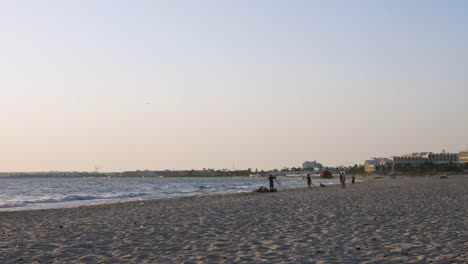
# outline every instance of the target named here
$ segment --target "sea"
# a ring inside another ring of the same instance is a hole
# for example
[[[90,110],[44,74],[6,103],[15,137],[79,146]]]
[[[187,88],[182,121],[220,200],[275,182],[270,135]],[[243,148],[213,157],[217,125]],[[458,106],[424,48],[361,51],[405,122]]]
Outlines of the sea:
[[[76,207],[77,206],[155,199],[159,199],[233,193],[252,192],[261,186],[268,187],[268,179],[261,177],[198,177],[194,178],[188,177],[169,177],[167,178],[0,178],[0,211],[10,211]],[[279,177],[275,187],[279,190],[285,189],[306,188],[306,180],[300,177]],[[321,183],[325,185],[339,184],[337,179],[327,179],[313,178],[313,184],[317,186]]]

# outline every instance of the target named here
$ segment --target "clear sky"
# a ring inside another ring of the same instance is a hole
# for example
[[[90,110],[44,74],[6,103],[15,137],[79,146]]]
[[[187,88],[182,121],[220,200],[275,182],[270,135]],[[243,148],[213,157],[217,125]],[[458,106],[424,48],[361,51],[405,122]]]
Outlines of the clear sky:
[[[94,170],[97,165],[103,170],[231,168],[277,168],[301,165],[304,160],[318,160],[329,166],[360,163],[373,156],[387,156],[422,151],[458,151],[468,146],[468,1],[406,1],[298,1],[250,0],[222,1],[84,0],[80,1],[14,0],[0,2],[0,171]]]

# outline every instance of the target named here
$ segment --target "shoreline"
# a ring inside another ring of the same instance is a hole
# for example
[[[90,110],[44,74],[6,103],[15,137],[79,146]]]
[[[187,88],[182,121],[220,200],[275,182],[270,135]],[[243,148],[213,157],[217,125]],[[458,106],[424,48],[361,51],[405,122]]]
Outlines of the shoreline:
[[[163,200],[184,199],[207,197],[221,197],[227,195],[243,195],[252,193],[255,194],[255,188],[250,191],[230,192],[214,194],[197,194],[186,196],[182,196],[162,198],[141,198],[137,197],[128,199],[109,199],[79,200],[67,202],[56,202],[46,203],[49,207],[26,208],[20,207],[10,207],[0,208],[0,214],[6,212],[14,212],[46,210],[51,210],[70,209],[82,207],[88,207],[108,205],[118,204],[147,202]],[[433,175],[417,176],[411,176],[401,175],[396,178],[392,178],[387,175],[367,175],[363,176],[361,175],[357,177],[357,185],[367,181],[384,180],[407,179],[414,179],[441,178],[438,176]],[[294,188],[280,189],[279,192],[285,192],[307,190],[306,186],[302,188]],[[450,179],[468,179],[468,175],[450,175]],[[325,187],[320,187],[316,184],[318,188],[322,189],[334,186],[339,186],[339,182],[335,184],[330,184]],[[348,176],[346,185],[350,186],[350,180]],[[297,177],[282,177],[279,179],[290,178],[299,178]],[[318,177],[313,177],[313,179],[322,179]],[[333,179],[338,180],[335,176]],[[317,189],[313,187],[312,189]]]
[[[233,177],[226,178],[226,184],[223,180],[211,181],[211,178],[200,178],[194,177],[192,182],[173,189],[173,193],[167,193],[164,186],[167,182],[160,186],[159,179],[145,179],[160,189],[148,190],[134,188],[130,190],[125,190],[119,189],[118,184],[122,179],[100,179],[99,184],[105,184],[111,186],[116,185],[117,189],[114,190],[109,187],[106,193],[101,195],[92,190],[86,193],[72,192],[57,196],[51,193],[42,197],[26,197],[22,200],[10,195],[2,203],[0,200],[0,212],[35,210],[69,208],[73,208],[81,206],[91,206],[105,204],[124,203],[124,202],[166,199],[174,199],[186,197],[200,197],[221,194],[227,194],[246,193],[253,192],[261,186],[268,186],[268,179],[252,178],[247,178],[239,184],[234,180],[232,187],[229,183]],[[280,177],[279,181],[283,184],[275,186],[281,191],[288,189],[304,188],[306,184],[294,177]],[[318,179],[313,179],[328,186],[339,184],[337,179]],[[66,183],[67,178],[63,178],[58,182],[59,184]],[[177,183],[171,184],[179,184],[179,180],[186,180],[187,177],[176,179]],[[129,184],[133,183],[132,178],[127,178]],[[72,179],[72,182],[80,182],[80,179]],[[185,192],[184,188],[191,189],[191,192]],[[22,184],[20,182],[14,184]]]
[[[230,192],[216,194],[196,195],[186,196],[180,197],[158,198],[153,198],[137,200],[133,200],[111,201],[102,200],[102,203],[78,205],[66,207],[47,208],[27,209],[22,210],[21,207],[12,208],[12,210],[8,210],[10,208],[1,208],[6,210],[0,210],[0,217],[4,213],[22,212],[31,211],[39,211],[58,210],[71,209],[92,207],[109,206],[123,204],[137,204],[153,202],[161,201],[162,202],[166,201],[191,199],[204,198],[224,198],[232,196],[236,197],[239,196],[239,197],[253,195],[262,195],[254,190],[252,191]],[[292,188],[282,189],[277,192],[286,193],[300,191],[309,191],[306,186],[303,188]],[[334,187],[339,187],[339,184],[332,184],[325,187],[317,187],[321,189],[329,188]],[[89,200],[92,201],[97,201],[95,200]]]

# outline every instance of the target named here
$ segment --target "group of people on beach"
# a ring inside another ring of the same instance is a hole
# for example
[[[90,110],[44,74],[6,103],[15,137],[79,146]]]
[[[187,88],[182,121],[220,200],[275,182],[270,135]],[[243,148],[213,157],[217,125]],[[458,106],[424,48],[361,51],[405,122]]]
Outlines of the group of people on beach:
[[[341,172],[339,173],[340,177],[340,181],[341,187],[342,189],[346,187],[346,177],[345,172]],[[354,173],[351,178],[351,184],[354,185],[355,183],[355,178],[356,180]]]
[[[277,191],[274,186],[275,182],[279,184],[279,185],[281,184],[277,181],[277,177],[270,173],[267,179],[269,180],[269,188],[266,188],[262,186],[254,191],[262,193],[271,192],[275,192]]]
[[[273,192],[277,190],[274,187],[275,182],[279,184],[278,180],[277,182],[277,177],[272,174],[270,174],[268,178],[269,182],[269,189],[264,188],[266,189],[263,191],[268,191]],[[346,177],[345,172],[341,172],[339,173],[340,177],[340,184],[342,189],[345,188],[346,182]],[[307,183],[307,187],[308,189],[312,189],[312,186],[316,187],[318,186],[313,185],[311,176],[308,172],[304,178],[306,179]],[[351,178],[351,184],[354,185],[355,183],[356,178],[354,174],[353,174]]]

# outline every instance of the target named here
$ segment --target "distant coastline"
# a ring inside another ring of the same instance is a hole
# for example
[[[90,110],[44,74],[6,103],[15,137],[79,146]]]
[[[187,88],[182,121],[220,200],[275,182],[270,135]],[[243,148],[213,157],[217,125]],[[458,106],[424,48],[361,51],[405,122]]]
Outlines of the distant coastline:
[[[270,173],[277,176],[300,177],[306,174],[310,174],[314,177],[318,177],[318,174],[312,171],[303,170],[305,171],[284,171],[274,170],[264,171],[238,170],[217,170],[210,169],[206,170],[172,170],[154,171],[144,170],[117,172],[32,172],[0,172],[0,179],[3,178],[163,178],[186,177],[267,177]],[[459,175],[468,174],[468,170],[462,171],[450,171],[440,172],[423,170],[415,171],[398,172],[393,176],[428,176]],[[372,173],[348,171],[347,169],[346,174],[354,174],[363,177],[388,176],[388,172],[382,173],[376,172]],[[333,175],[338,175],[334,171]]]
[[[37,172],[24,172],[4,173],[0,173],[0,178],[148,178],[171,177],[251,177],[252,173],[247,170],[228,171],[218,170],[189,170],[173,171],[169,170],[159,171],[142,171],[136,170],[138,171],[112,172]]]

